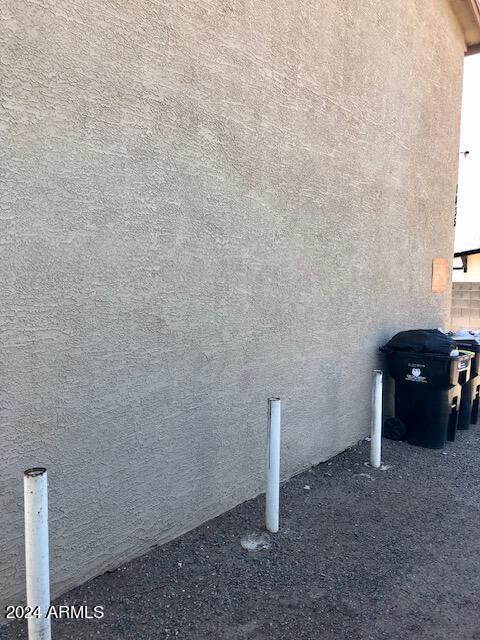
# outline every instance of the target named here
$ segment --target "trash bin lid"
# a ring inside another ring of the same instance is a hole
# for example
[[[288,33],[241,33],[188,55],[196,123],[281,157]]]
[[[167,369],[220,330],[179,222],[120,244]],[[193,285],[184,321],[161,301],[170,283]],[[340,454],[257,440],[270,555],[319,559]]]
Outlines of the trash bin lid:
[[[385,351],[396,351],[435,354],[446,356],[450,356],[452,350],[456,350],[457,346],[452,337],[437,329],[417,329],[413,330],[403,331],[396,334],[385,346]]]
[[[449,332],[449,335],[455,340],[466,340],[470,341],[472,340],[478,342],[480,345],[480,332],[472,330],[466,329],[461,329],[454,332]]]
[[[455,334],[451,336],[453,340],[454,340],[459,343],[475,345],[480,346],[480,339],[475,336],[469,335],[471,336],[465,336]]]

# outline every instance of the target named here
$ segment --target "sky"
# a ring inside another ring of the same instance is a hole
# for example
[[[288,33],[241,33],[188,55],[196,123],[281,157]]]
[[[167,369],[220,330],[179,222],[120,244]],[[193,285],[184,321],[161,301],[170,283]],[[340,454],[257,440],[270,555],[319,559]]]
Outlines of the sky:
[[[466,157],[459,155],[459,165],[457,223],[455,235],[455,251],[467,250],[480,247],[480,54],[465,57],[461,136],[460,151],[467,150],[471,153]]]

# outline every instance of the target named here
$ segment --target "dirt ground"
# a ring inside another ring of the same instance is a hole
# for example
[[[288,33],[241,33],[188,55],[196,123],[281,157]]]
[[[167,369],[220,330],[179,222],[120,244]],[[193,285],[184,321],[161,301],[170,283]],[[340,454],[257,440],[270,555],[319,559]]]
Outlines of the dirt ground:
[[[333,459],[294,478],[282,487],[281,532],[263,538],[265,548],[251,552],[243,547],[250,533],[261,533],[264,502],[263,495],[248,502],[109,574],[105,574],[66,594],[58,603],[104,605],[105,617],[101,620],[60,621],[53,624],[54,640],[83,640],[99,637],[103,640],[225,639],[232,640],[383,640],[480,640],[480,427],[461,433],[442,453],[384,440],[384,470],[375,471],[364,464],[368,460],[369,442],[363,442]],[[0,628],[0,639],[26,639],[26,623],[16,622]]]

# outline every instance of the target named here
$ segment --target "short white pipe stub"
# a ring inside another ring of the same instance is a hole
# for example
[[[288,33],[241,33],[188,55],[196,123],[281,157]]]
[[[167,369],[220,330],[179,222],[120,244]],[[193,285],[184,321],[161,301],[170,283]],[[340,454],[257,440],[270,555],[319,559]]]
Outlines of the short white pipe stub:
[[[370,463],[373,468],[380,468],[381,464],[381,447],[382,443],[381,439],[382,435],[382,404],[383,372],[379,370],[375,370],[373,379],[372,402],[371,436],[371,442]]]
[[[24,472],[25,543],[26,577],[27,605],[34,614],[28,620],[28,640],[51,640],[51,624],[50,619],[46,617],[50,604],[49,553],[48,526],[48,495],[47,472],[45,468],[31,468]]]
[[[268,531],[275,533],[279,531],[279,508],[280,486],[280,439],[281,417],[281,402],[279,398],[270,398],[268,401],[268,420],[267,443],[267,475],[266,498],[265,525]]]

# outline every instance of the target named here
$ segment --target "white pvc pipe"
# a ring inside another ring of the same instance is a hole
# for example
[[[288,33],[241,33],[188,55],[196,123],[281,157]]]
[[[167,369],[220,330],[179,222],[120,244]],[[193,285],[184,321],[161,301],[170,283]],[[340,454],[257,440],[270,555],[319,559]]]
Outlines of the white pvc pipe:
[[[370,463],[372,467],[377,468],[381,467],[381,455],[382,419],[382,398],[383,372],[380,370],[374,370],[374,378],[372,398],[372,410],[371,433],[371,444]]]
[[[279,528],[280,460],[280,435],[281,413],[281,402],[279,398],[269,398],[268,403],[267,461],[267,477],[266,500],[265,522],[267,530],[273,533],[278,532]]]
[[[38,617],[34,616],[28,618],[28,640],[51,640],[51,627],[50,618],[45,618],[50,604],[49,557],[48,524],[48,498],[47,471],[43,468],[34,468],[24,471],[25,544],[27,606],[34,612],[38,612]]]

